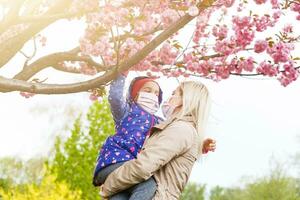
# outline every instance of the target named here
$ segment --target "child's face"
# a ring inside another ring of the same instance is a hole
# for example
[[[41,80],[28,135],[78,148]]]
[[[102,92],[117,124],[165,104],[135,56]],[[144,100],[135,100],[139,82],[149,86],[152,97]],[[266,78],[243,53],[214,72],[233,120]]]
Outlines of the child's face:
[[[150,82],[146,82],[140,90],[139,92],[142,92],[151,93],[157,96],[158,98],[159,94],[159,87],[157,83],[152,81],[148,81]]]

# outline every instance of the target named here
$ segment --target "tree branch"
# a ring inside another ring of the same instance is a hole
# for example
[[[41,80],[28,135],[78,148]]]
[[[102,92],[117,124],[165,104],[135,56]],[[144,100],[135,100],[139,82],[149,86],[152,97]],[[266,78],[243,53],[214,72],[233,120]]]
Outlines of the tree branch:
[[[107,70],[108,69],[94,61],[88,56],[79,56],[75,54],[68,52],[59,52],[61,53],[56,53],[50,54],[39,59],[24,68],[23,70],[13,77],[13,79],[23,80],[26,81],[39,72],[48,67],[55,67],[53,68],[66,72],[78,73],[77,72],[76,70],[67,69],[62,67],[59,67],[58,63],[65,61],[81,61],[85,62],[90,66],[92,66],[96,68],[97,72],[102,72]]]
[[[20,15],[18,15],[22,6],[24,2],[23,0],[16,0],[12,2],[9,2],[11,7],[8,12],[8,13],[4,18],[0,25],[0,34],[1,34],[8,29],[11,25],[16,19]]]
[[[50,24],[54,22],[55,20],[53,19],[49,19],[51,20],[39,22],[31,25],[24,31],[15,37],[11,38],[4,42],[0,45],[0,52],[1,56],[0,63],[0,67],[4,66],[23,46],[27,41],[31,38]],[[62,1],[57,1],[58,3],[51,8],[46,12],[46,15],[49,15],[63,12],[66,8],[70,6],[72,2],[71,0],[66,0]]]
[[[12,79],[8,79],[4,77],[0,77],[0,88],[5,91],[21,91],[39,94],[58,94],[73,93],[85,91],[98,87],[107,83],[115,78],[117,74],[123,71],[126,71],[136,64],[137,64],[156,48],[163,42],[186,25],[188,23],[196,17],[186,14],[181,18],[161,33],[148,44],[133,56],[127,60],[121,63],[119,67],[115,67],[107,71],[102,75],[93,79],[86,81],[70,84],[50,84],[34,83],[30,83],[20,80]],[[206,8],[210,6],[214,2],[209,2],[203,1],[199,6],[201,12]]]

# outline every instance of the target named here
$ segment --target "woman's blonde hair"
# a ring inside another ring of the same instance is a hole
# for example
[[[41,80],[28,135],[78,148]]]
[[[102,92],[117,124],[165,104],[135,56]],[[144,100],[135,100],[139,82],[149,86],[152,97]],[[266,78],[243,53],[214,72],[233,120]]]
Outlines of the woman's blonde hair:
[[[200,82],[192,81],[185,81],[187,82],[182,82],[179,87],[180,87],[182,96],[182,108],[180,112],[178,113],[180,117],[191,115],[196,126],[196,129],[198,133],[200,142],[199,152],[201,155],[202,151],[202,145],[204,137],[204,132],[207,122],[209,115],[211,101],[210,97],[209,92],[206,86]]]

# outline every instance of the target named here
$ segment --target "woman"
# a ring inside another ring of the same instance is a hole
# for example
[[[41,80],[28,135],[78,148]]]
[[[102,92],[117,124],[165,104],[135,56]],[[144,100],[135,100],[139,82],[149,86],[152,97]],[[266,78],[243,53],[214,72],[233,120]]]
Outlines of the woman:
[[[137,158],[127,162],[108,176],[104,184],[102,185],[100,195],[105,198],[132,187],[135,185],[148,179],[153,175],[158,185],[154,200],[178,200],[188,180],[194,164],[202,153],[203,145],[211,144],[211,150],[215,150],[214,142],[207,142],[203,144],[203,140],[204,136],[203,132],[206,122],[210,105],[210,100],[207,88],[201,83],[191,81],[181,83],[179,87],[174,91],[172,96],[167,103],[163,104],[163,112],[167,118],[166,121],[153,127],[151,136],[149,137]]]

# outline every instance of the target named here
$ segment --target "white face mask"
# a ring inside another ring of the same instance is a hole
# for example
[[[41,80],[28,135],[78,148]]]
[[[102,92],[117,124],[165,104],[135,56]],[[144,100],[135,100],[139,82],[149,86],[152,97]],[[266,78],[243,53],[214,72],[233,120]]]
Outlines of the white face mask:
[[[152,93],[142,92],[140,92],[138,96],[137,103],[140,107],[141,107],[146,111],[151,114],[153,114],[157,112],[159,108],[158,98],[159,97]]]

